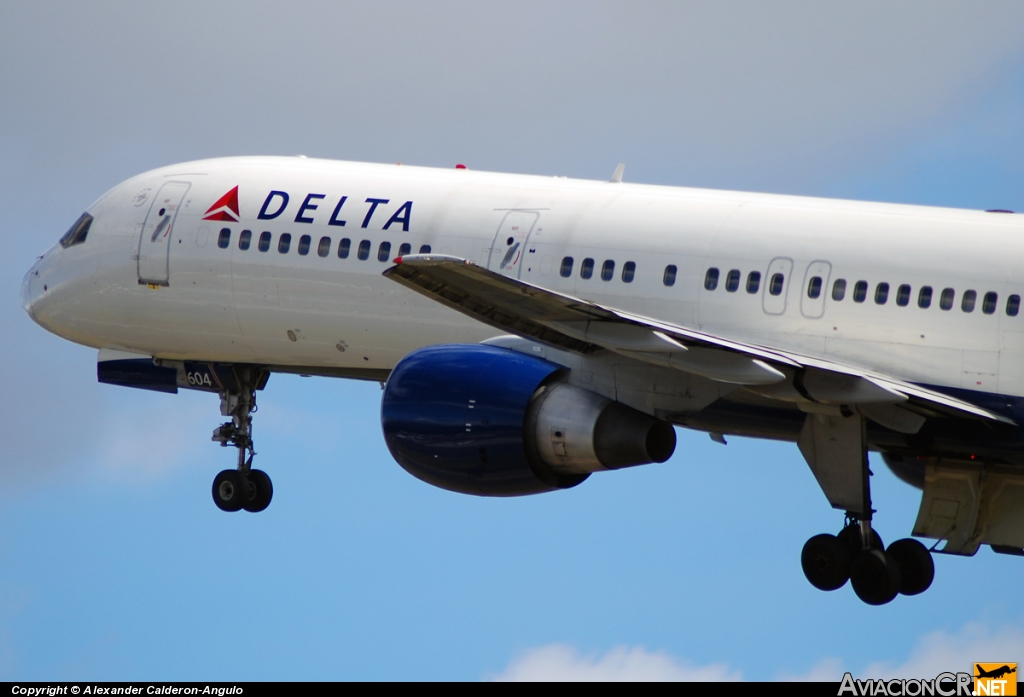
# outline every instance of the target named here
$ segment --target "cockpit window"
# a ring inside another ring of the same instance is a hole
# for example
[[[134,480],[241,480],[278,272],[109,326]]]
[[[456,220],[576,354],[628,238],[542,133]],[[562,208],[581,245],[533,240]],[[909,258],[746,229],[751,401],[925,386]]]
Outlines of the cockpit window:
[[[60,245],[65,248],[84,242],[86,238],[94,217],[87,213],[83,213],[81,216],[59,240]]]

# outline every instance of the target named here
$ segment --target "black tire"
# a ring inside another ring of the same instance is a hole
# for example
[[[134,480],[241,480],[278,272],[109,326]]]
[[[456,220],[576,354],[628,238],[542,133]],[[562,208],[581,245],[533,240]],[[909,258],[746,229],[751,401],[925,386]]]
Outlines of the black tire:
[[[858,525],[849,525],[840,532],[837,537],[847,545],[850,550],[851,558],[856,557],[859,552],[862,551],[862,546],[860,529]],[[872,528],[872,538],[871,549],[884,550],[885,548],[882,540],[876,531]]]
[[[891,602],[899,592],[901,582],[898,563],[882,550],[874,550],[862,551],[856,555],[851,564],[850,575],[851,583],[857,596],[867,604],[877,606]]]
[[[213,499],[218,508],[227,512],[234,512],[241,509],[247,492],[247,484],[241,473],[236,470],[224,470],[217,475],[214,480],[212,490]]]
[[[265,510],[269,505],[273,496],[273,488],[272,483],[268,475],[264,472],[260,470],[250,470],[248,474],[248,486],[247,490],[248,496],[243,506],[246,511],[255,513]]]
[[[836,536],[829,534],[820,534],[809,539],[804,545],[801,556],[801,563],[806,578],[814,587],[824,591],[836,590],[844,585],[849,578],[851,556],[846,544],[840,541]]]
[[[922,593],[929,588],[934,578],[934,563],[931,553],[922,543],[915,539],[905,538],[894,542],[887,548],[887,554],[892,557],[899,567],[901,579],[899,592],[904,595],[914,595]]]

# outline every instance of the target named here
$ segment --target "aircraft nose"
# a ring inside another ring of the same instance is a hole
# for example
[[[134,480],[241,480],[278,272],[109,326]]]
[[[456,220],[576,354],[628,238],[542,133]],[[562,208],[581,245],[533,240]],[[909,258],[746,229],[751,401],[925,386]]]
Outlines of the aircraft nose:
[[[26,274],[23,279],[21,287],[21,305],[34,321],[36,318],[33,310],[33,306],[38,292],[35,287],[38,285],[38,260]]]

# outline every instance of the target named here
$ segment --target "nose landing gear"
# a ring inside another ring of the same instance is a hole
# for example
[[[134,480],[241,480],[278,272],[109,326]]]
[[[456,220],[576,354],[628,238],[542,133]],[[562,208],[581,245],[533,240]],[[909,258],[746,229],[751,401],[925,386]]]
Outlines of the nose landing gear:
[[[255,389],[264,376],[254,368],[233,368],[236,385],[223,388],[220,393],[222,415],[232,419],[214,430],[212,440],[220,443],[223,448],[232,445],[238,449],[237,469],[220,471],[214,480],[212,490],[214,502],[221,510],[231,512],[242,510],[258,512],[268,508],[273,496],[273,488],[269,476],[263,471],[250,468],[255,454],[252,437],[252,416],[257,410]]]

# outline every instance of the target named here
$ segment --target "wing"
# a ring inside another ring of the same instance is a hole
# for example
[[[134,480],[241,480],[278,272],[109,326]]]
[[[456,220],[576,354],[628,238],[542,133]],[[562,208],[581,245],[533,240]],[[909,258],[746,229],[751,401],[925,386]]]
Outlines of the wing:
[[[629,313],[543,288],[493,272],[465,259],[441,255],[411,255],[400,257],[383,275],[413,290],[491,326],[565,350],[586,354],[605,349],[645,362],[667,366],[722,382],[746,386],[759,394],[784,401],[854,406],[875,420],[905,433],[917,432],[926,417],[938,414],[1016,424],[1006,417],[951,396],[875,372],[790,352],[733,340]]]

